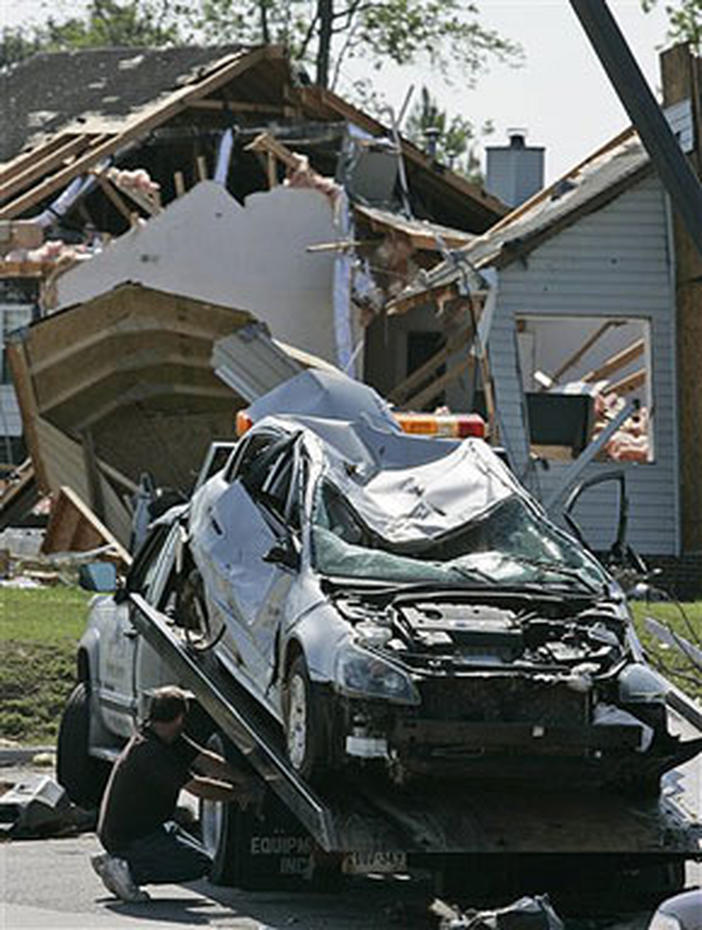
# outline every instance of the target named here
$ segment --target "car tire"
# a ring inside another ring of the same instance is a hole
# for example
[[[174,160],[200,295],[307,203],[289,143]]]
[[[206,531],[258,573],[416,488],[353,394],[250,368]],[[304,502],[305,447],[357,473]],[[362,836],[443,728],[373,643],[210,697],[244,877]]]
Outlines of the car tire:
[[[232,885],[236,882],[238,857],[237,836],[237,805],[220,801],[199,799],[199,816],[202,844],[212,859],[209,878],[212,883],[218,885]],[[207,741],[207,748],[231,762],[236,751],[220,733],[213,733]]]
[[[111,769],[109,763],[94,758],[89,755],[90,708],[90,695],[89,686],[84,682],[80,682],[73,690],[62,713],[57,742],[57,780],[65,789],[71,801],[87,810],[99,806]]]
[[[313,690],[304,657],[301,653],[292,661],[285,683],[283,699],[285,746],[288,760],[297,773],[306,781],[313,781],[322,774],[323,750],[323,735],[318,702],[314,699]]]

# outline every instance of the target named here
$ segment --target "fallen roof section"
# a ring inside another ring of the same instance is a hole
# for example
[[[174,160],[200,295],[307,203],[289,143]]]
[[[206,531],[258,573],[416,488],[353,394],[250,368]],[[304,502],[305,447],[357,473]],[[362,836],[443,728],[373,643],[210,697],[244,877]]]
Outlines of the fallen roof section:
[[[584,216],[601,208],[637,182],[651,170],[650,160],[635,131],[631,127],[598,150],[552,185],[540,191],[497,223],[487,232],[456,253],[450,261],[445,261],[424,275],[422,280],[406,289],[388,305],[389,312],[401,312],[405,306],[414,305],[424,294],[428,298],[432,291],[442,292],[457,285],[464,272],[471,273],[489,266],[504,267],[519,259]]]
[[[216,49],[132,50],[92,50],[39,56],[17,65],[4,77],[1,99],[7,102],[2,124],[12,125],[15,108],[32,115],[19,118],[20,128],[1,151],[0,186],[3,192],[0,218],[16,218],[36,209],[76,178],[146,142],[151,134],[178,120],[190,133],[199,126],[207,134],[225,131],[229,127],[275,120],[275,126],[294,125],[311,119],[326,123],[351,122],[373,137],[389,137],[389,128],[329,91],[297,85],[289,60],[282,46],[228,47]],[[401,144],[416,213],[440,218],[442,223],[482,232],[507,212],[507,207],[494,197],[432,159],[406,139]],[[77,67],[88,75],[87,89],[70,102],[63,86]],[[157,70],[162,62],[163,74],[153,80],[153,94],[148,94],[148,80],[139,78]],[[55,74],[57,86],[55,104],[43,103],[50,100]],[[44,133],[32,137],[30,121]]]
[[[7,347],[28,445],[41,490],[57,492],[63,484],[72,487],[124,544],[128,537],[129,517],[123,501],[145,470],[151,471],[156,483],[187,492],[212,439],[234,436],[234,411],[244,402],[217,378],[210,364],[214,342],[256,322],[251,313],[126,283],[85,303],[74,305],[34,323]],[[278,376],[266,379],[266,372],[276,368],[284,351],[261,332],[257,334],[257,353],[262,363],[257,389],[264,393],[280,382]],[[288,364],[298,371],[303,355]]]

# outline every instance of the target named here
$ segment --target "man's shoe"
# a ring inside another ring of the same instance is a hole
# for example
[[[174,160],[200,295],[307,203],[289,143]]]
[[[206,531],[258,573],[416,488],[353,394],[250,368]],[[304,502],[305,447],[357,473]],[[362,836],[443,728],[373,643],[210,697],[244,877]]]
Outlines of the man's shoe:
[[[108,890],[125,902],[140,902],[149,900],[150,896],[147,892],[140,889],[133,881],[128,865],[125,860],[110,856],[101,857],[97,856],[90,860],[95,870]]]
[[[106,853],[91,856],[90,860],[92,867],[107,889],[114,895],[118,895],[117,887],[115,886],[110,877],[106,872],[105,865],[111,857]]]

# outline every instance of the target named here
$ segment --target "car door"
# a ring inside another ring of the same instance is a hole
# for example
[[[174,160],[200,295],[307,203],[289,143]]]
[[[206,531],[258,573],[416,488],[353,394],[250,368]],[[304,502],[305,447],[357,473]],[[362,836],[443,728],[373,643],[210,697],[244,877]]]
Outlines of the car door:
[[[291,582],[291,571],[267,559],[273,549],[286,544],[285,510],[294,457],[294,437],[284,433],[273,437],[272,441],[259,447],[255,455],[242,456],[238,468],[230,475],[231,483],[211,504],[209,524],[198,544],[208,546],[212,571],[212,595],[216,607],[229,613],[230,618],[222,643],[254,689],[263,695],[270,681],[275,661],[275,637],[283,613],[285,598]]]
[[[100,640],[98,660],[98,698],[102,717],[109,729],[125,738],[130,736],[139,711],[135,680],[136,660],[140,637],[131,622],[131,606],[126,598],[117,602],[113,597],[99,603],[97,609],[105,611],[105,621],[99,620]],[[165,527],[159,527],[149,535],[137,557],[128,579],[128,586],[143,593],[146,597],[156,575],[164,539],[167,531]]]

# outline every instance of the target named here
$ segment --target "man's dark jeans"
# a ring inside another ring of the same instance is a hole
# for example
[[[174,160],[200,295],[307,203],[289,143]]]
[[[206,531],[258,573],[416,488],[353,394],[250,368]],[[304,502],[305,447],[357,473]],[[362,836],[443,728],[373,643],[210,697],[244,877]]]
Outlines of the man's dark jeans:
[[[174,822],[167,822],[150,834],[132,841],[114,854],[127,861],[133,879],[137,885],[187,882],[208,874],[212,859],[198,841]]]

